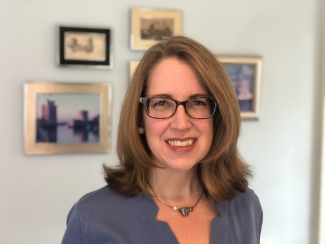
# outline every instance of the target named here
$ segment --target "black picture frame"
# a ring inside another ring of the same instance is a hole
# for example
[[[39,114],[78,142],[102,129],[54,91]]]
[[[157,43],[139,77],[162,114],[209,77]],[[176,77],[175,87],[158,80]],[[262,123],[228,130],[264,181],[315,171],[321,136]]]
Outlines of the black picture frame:
[[[70,66],[82,68],[103,69],[113,69],[112,47],[112,33],[111,29],[101,28],[70,27],[63,26],[59,26],[59,45],[58,66]]]

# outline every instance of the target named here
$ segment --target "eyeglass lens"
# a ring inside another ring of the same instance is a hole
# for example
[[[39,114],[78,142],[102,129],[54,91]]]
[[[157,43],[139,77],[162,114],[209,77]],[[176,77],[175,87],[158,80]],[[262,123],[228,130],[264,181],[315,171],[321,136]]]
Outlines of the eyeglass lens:
[[[187,113],[190,117],[195,118],[201,119],[208,118],[212,116],[216,108],[216,103],[213,98],[205,97],[199,97],[197,98],[190,99],[184,102],[185,104],[185,109]],[[172,116],[175,112],[177,108],[177,103],[173,99],[157,97],[148,98],[146,106],[149,116],[156,118],[167,118]]]

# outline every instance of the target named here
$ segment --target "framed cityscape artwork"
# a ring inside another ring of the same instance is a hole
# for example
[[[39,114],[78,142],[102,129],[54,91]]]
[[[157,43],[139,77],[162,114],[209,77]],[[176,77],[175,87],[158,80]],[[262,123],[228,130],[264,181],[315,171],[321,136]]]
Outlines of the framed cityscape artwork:
[[[63,66],[70,66],[82,68],[105,69],[112,69],[113,65],[112,44],[112,33],[111,29],[95,28],[67,27],[59,26],[59,44],[58,65]]]
[[[241,112],[241,117],[244,119],[259,119],[260,95],[262,59],[263,58],[255,56],[217,56],[218,61],[222,64],[229,77],[234,88],[236,92],[237,97]]]
[[[24,86],[24,129],[25,153],[29,155],[35,154],[74,153],[105,153],[109,151],[110,147],[110,127],[111,105],[111,88],[110,84],[63,83],[27,82]]]
[[[131,9],[131,49],[134,50],[146,50],[158,42],[172,36],[182,35],[182,12],[175,10],[165,10],[143,9]]]

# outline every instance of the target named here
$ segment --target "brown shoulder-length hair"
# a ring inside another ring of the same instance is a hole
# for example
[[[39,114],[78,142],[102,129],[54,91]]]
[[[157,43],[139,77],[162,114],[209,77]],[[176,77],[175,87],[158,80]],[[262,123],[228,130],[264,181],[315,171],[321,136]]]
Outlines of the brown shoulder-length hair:
[[[216,99],[218,107],[213,119],[213,139],[211,147],[204,159],[198,163],[197,172],[205,193],[217,201],[231,200],[235,196],[237,191],[244,192],[248,186],[248,177],[252,175],[248,165],[244,163],[237,150],[237,143],[240,127],[240,110],[234,89],[226,73],[216,58],[209,50],[199,43],[191,39],[181,36],[175,36],[163,41],[151,47],[144,55],[133,75],[123,102],[118,129],[117,148],[117,154],[121,164],[116,168],[104,166],[105,180],[111,187],[127,195],[133,195],[142,191],[147,192],[149,169],[155,166],[150,157],[150,150],[147,144],[145,136],[139,134],[139,128],[142,124],[143,109],[139,102],[139,98],[146,95],[147,83],[152,69],[163,59],[170,57],[175,57],[188,63],[195,69],[210,95]]]

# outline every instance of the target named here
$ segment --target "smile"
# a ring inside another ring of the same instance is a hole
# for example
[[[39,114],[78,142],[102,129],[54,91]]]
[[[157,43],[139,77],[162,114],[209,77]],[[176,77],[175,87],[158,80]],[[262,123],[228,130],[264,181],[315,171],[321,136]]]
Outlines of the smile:
[[[188,146],[193,144],[195,140],[193,139],[189,139],[184,141],[176,140],[167,140],[167,143],[172,146],[177,146],[181,147]]]

